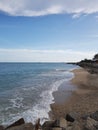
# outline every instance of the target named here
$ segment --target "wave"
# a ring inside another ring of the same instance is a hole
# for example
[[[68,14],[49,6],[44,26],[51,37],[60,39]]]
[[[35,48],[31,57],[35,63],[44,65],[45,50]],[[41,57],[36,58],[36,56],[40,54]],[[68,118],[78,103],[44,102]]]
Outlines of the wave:
[[[23,116],[26,122],[30,122],[35,123],[35,122],[39,117],[41,121],[41,124],[47,120],[49,120],[49,115],[48,114],[51,109],[50,106],[50,104],[54,103],[54,98],[52,94],[53,92],[58,90],[59,86],[64,82],[65,82],[65,79],[61,79],[63,80],[56,81],[55,83],[51,84],[50,88],[52,89],[48,90],[47,90],[41,93],[40,95],[40,99],[38,103],[34,106],[33,107],[33,108],[26,111],[22,113],[22,118]]]
[[[50,104],[54,103],[54,101],[53,92],[58,90],[59,86],[64,82],[67,80],[65,79],[61,79],[63,80],[59,80],[55,82],[49,86],[51,88],[48,90],[43,91],[40,95],[40,98],[37,103],[32,106],[33,107],[21,113],[17,113],[17,115],[15,114],[10,114],[9,120],[7,122],[3,122],[4,125],[10,124],[14,122],[20,118],[22,117],[24,118],[26,122],[30,122],[35,123],[38,118],[40,118],[41,122],[41,124],[45,122],[47,120],[49,120],[49,116],[48,114],[51,109],[50,106]],[[19,108],[22,104],[22,102],[23,98],[18,98],[18,97],[15,99],[11,99],[12,104],[13,102],[13,107],[15,107]]]
[[[62,69],[55,69],[55,71],[60,72],[66,72],[68,70]]]
[[[46,87],[47,90],[42,90],[44,91],[39,94],[40,98],[37,99],[37,102],[31,102],[30,101],[31,105],[27,107],[27,106],[24,106],[23,101],[24,101],[24,99],[26,104],[26,99],[23,94],[29,93],[30,94],[36,92],[34,91],[38,91],[35,89],[38,89],[39,92],[40,90],[38,88],[40,86],[35,87],[31,87],[34,85],[36,86],[37,84],[34,84],[33,85],[29,87],[23,87],[21,88],[22,92],[23,93],[19,92],[22,94],[17,94],[17,92],[15,97],[15,94],[13,99],[10,99],[10,103],[12,104],[12,108],[19,109],[23,108],[23,110],[24,111],[19,111],[19,114],[18,112],[14,114],[10,114],[9,117],[5,123],[3,120],[3,124],[6,125],[10,124],[14,122],[20,118],[22,117],[24,118],[26,122],[30,122],[35,123],[38,118],[42,119],[41,120],[41,124],[47,120],[49,120],[49,116],[48,114],[50,110],[51,112],[50,104],[54,103],[54,101],[53,92],[58,90],[58,89],[64,82],[69,80],[72,79],[73,75],[74,74],[68,71],[69,70],[59,69],[54,69],[56,70],[45,73],[44,72],[39,74],[34,78],[36,79],[34,83],[39,81],[37,79],[43,80],[43,82],[39,82],[40,84],[37,85],[39,85],[43,86],[47,85],[48,85],[47,81],[44,78],[44,77],[50,82],[51,82],[48,87],[48,88]],[[54,82],[52,82],[48,80],[50,79],[51,80],[52,78],[53,77]],[[12,109],[9,107],[7,109],[6,107],[6,111],[8,109]],[[44,80],[45,81],[46,81],[46,84],[44,85]],[[19,90],[20,92],[20,87]],[[36,98],[38,97],[33,97]],[[24,107],[26,108],[25,110]],[[51,79],[50,77],[51,75]]]

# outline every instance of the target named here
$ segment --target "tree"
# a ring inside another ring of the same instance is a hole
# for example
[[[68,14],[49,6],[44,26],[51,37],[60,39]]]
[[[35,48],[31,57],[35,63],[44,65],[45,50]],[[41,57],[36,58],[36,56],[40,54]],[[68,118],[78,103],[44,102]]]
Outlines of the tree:
[[[98,60],[98,54],[96,54],[93,59],[94,60]]]

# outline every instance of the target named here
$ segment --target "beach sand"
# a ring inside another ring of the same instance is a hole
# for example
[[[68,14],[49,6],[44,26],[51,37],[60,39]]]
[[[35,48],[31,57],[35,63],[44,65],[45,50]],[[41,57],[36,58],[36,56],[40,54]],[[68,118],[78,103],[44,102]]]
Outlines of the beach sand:
[[[94,74],[91,74],[85,70],[81,68],[79,69],[77,69],[73,70],[74,75],[75,75],[73,79],[72,78],[71,83],[73,84],[73,88],[74,86],[78,89],[76,89],[73,91],[70,90],[71,94],[70,98],[66,99],[68,100],[63,100],[65,99],[64,95],[64,91],[60,93],[60,91],[58,91],[55,93],[55,97],[54,97],[56,102],[53,104],[51,104],[51,107],[52,111],[50,113],[50,117],[53,119],[58,118],[62,116],[65,117],[66,114],[72,112],[76,112],[80,117],[83,114],[85,114],[93,112],[98,110],[98,75]],[[62,102],[57,102],[58,98],[58,95],[62,95],[60,96],[59,97]],[[65,92],[66,94],[66,91]]]

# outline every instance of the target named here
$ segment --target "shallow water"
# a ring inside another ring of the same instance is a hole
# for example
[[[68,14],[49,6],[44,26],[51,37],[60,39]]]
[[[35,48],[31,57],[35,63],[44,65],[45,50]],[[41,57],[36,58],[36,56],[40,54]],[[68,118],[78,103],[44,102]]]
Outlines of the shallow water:
[[[57,89],[65,83],[63,82],[66,82],[70,80],[73,76],[73,74],[69,72],[71,71],[69,70],[76,68],[76,66],[63,63],[0,63],[0,124],[2,124],[6,125],[11,123],[22,117],[24,118],[26,122],[35,122],[37,118],[41,118],[41,122],[45,122],[44,121],[49,119],[48,113],[50,110],[50,104],[54,102],[54,98],[52,94],[53,92],[59,90]]]

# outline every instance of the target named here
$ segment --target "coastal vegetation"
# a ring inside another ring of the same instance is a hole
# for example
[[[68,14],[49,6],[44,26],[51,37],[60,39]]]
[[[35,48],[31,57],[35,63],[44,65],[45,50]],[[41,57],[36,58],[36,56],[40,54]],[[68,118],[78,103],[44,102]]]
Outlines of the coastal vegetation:
[[[75,64],[79,65],[79,66],[84,68],[88,70],[89,72],[94,73],[98,73],[98,54],[94,54],[96,55],[92,58],[94,59],[85,59]]]

